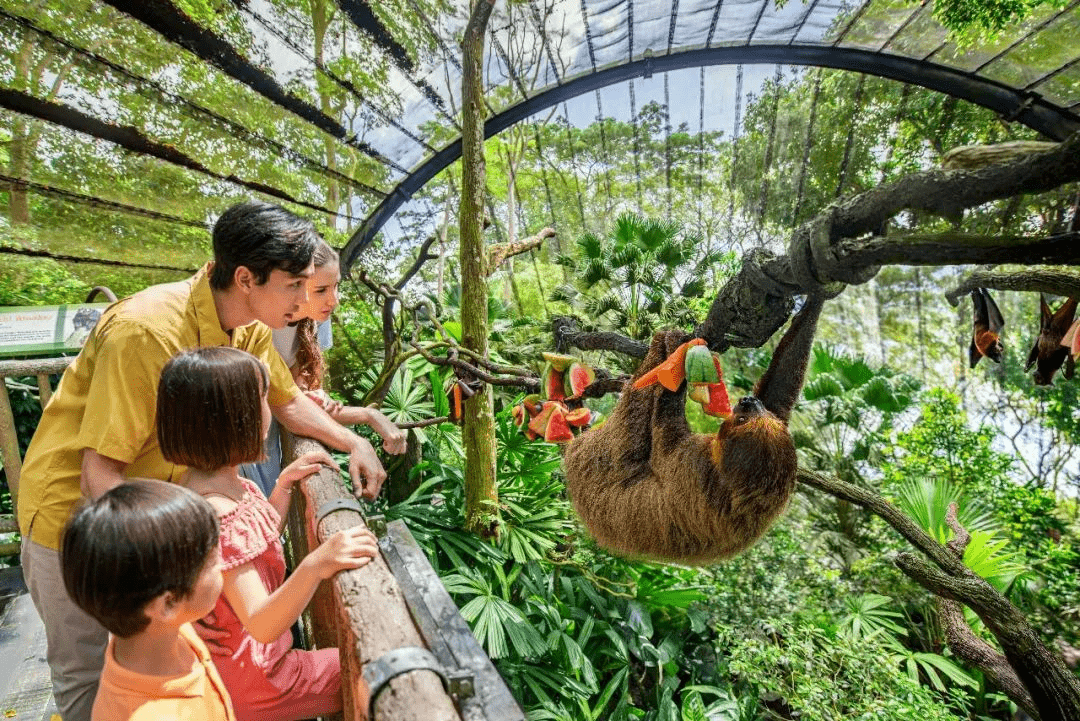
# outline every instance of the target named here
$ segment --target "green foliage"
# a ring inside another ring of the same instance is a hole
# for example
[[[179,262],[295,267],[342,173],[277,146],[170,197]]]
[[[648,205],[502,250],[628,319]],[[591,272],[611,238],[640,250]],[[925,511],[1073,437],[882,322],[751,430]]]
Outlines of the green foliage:
[[[664,324],[685,327],[695,322],[687,300],[703,296],[706,286],[700,270],[720,263],[721,254],[703,249],[702,239],[686,231],[677,223],[623,214],[616,221],[610,232],[603,237],[586,233],[576,240],[576,254],[559,257],[558,262],[574,272],[575,285],[563,285],[552,292],[551,300],[570,303],[575,310],[600,327],[618,329],[636,339],[647,339]]]
[[[900,483],[895,492],[897,506],[940,543],[944,543],[954,536],[946,523],[946,514],[951,503],[957,503],[958,522],[969,531],[994,531],[1000,527],[990,508],[976,497],[965,495],[958,486],[937,478],[926,478],[912,477]]]
[[[816,626],[807,624],[784,623],[767,634],[745,639],[732,648],[728,660],[730,670],[776,700],[768,704],[772,710],[782,716],[817,721],[831,721],[842,718],[904,719],[917,718],[938,721],[955,721],[962,717],[943,705],[939,696],[906,674],[897,674],[893,656],[888,646],[872,636],[858,641],[845,635],[835,636]]]
[[[1045,6],[1057,10],[1065,7],[1066,3],[1062,0],[945,0],[934,4],[933,15],[942,25],[949,29],[964,46],[973,44],[978,41],[991,39],[1004,30],[1018,24],[1039,9]]]
[[[974,494],[1002,487],[1009,483],[1007,475],[1013,463],[1010,457],[992,449],[991,443],[994,433],[989,427],[983,427],[973,430],[968,427],[966,415],[960,407],[958,397],[946,391],[935,388],[925,395],[919,418],[910,431],[898,434],[895,447],[895,459],[882,467],[887,485],[896,485],[910,478],[924,478],[939,479]]]

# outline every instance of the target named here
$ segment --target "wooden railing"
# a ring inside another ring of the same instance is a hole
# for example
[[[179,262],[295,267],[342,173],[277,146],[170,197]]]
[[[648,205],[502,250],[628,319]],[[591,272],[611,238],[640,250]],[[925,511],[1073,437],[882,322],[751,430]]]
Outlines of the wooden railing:
[[[328,583],[322,584],[309,608],[312,641],[315,648],[338,647],[341,652],[346,721],[361,720],[392,721],[524,721],[524,715],[401,520],[386,524],[371,517],[371,527],[380,537],[380,556],[362,569],[340,572]],[[298,483],[302,493],[295,493],[289,520],[289,543],[294,559],[301,559],[310,547],[342,530],[366,523],[361,509],[336,471],[325,470]],[[283,435],[283,463],[305,453],[322,447],[313,440]],[[371,704],[371,680],[377,684],[375,704]],[[440,671],[427,670],[426,662],[432,662]],[[400,672],[383,685],[381,679]]]

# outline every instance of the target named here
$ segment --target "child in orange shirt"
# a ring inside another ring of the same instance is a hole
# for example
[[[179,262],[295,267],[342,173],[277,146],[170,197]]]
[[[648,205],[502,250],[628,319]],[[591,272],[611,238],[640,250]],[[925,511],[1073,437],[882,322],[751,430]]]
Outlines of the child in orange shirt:
[[[73,601],[110,631],[105,663],[92,712],[92,721],[235,721],[230,698],[211,660],[209,652],[190,624],[212,610],[221,592],[223,580],[218,542],[219,530],[216,513],[204,499],[181,486],[154,480],[133,480],[118,485],[78,511],[66,527],[62,541],[61,562],[64,583]]]

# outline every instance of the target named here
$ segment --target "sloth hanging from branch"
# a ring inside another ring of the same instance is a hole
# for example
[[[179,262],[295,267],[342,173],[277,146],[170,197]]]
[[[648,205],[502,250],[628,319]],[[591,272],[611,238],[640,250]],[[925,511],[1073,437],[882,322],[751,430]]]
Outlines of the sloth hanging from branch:
[[[767,369],[750,395],[740,399],[715,435],[692,433],[685,418],[686,382],[672,392],[657,384],[635,390],[632,383],[660,364],[690,337],[681,331],[662,331],[655,335],[646,356],[605,424],[582,434],[568,445],[564,459],[568,493],[579,516],[600,545],[624,556],[703,564],[734,555],[753,544],[783,511],[796,483],[797,458],[786,423],[801,389],[823,298],[810,296],[779,343]]]

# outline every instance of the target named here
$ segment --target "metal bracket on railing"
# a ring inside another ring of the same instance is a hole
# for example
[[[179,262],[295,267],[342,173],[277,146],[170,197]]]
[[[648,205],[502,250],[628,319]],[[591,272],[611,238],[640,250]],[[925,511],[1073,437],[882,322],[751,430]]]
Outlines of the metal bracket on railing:
[[[475,693],[475,687],[472,673],[468,671],[455,671],[449,673],[432,653],[425,649],[417,647],[402,647],[390,651],[374,661],[365,665],[362,675],[370,693],[369,710],[369,717],[374,718],[376,701],[379,695],[386,687],[390,680],[401,674],[417,670],[428,670],[437,674],[450,695],[459,698],[469,698]]]
[[[353,510],[363,516],[363,511],[358,501],[353,498],[343,497],[330,500],[323,503],[316,512],[315,517],[315,527],[318,528],[318,524],[328,515],[336,511],[345,510]]]
[[[360,514],[368,528],[378,539],[386,535],[386,519],[382,514],[366,516],[360,503],[355,498],[342,497],[325,502],[317,510],[315,516],[315,528],[328,514],[341,510],[352,510]]]

